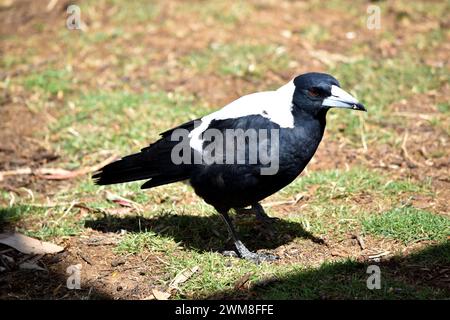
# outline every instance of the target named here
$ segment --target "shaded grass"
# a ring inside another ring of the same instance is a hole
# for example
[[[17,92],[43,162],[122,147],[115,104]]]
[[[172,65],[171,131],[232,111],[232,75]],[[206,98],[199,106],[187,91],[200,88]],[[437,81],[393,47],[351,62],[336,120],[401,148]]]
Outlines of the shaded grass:
[[[259,266],[245,261],[224,258],[217,254],[207,253],[202,255],[192,252],[179,254],[171,256],[167,271],[173,277],[183,269],[201,265],[199,273],[194,275],[190,280],[183,285],[183,290],[177,294],[176,298],[203,298],[286,299],[409,299],[444,298],[448,297],[448,290],[444,286],[438,287],[431,283],[421,279],[427,275],[420,271],[424,268],[440,268],[450,262],[448,241],[440,243],[406,257],[398,256],[378,264],[381,272],[381,289],[369,290],[366,283],[369,276],[367,272],[368,263],[362,263],[351,260],[336,262],[325,262],[318,268],[310,268],[298,265],[276,265],[264,264]],[[249,275],[250,289],[234,288],[235,283],[245,275]]]
[[[19,220],[23,218],[24,207],[20,206],[22,207],[10,207],[0,208],[0,229],[2,229],[7,225],[16,222],[21,221]]]
[[[43,240],[53,239],[59,237],[65,237],[79,235],[83,230],[84,220],[79,218],[79,209],[73,209],[63,206],[51,208],[33,206],[33,205],[22,204],[6,208],[0,208],[0,227],[4,228],[11,224],[16,224],[17,231],[22,232],[27,235]],[[25,224],[19,222],[24,220]]]

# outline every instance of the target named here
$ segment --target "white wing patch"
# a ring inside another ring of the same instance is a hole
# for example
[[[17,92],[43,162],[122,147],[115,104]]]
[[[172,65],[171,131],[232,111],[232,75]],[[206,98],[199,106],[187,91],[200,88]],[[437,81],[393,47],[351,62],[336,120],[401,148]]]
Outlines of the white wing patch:
[[[294,128],[294,118],[292,114],[292,102],[295,86],[292,80],[275,91],[268,91],[255,93],[243,96],[232,102],[221,109],[202,118],[200,125],[190,132],[190,147],[202,153],[203,140],[201,138],[203,133],[209,126],[213,120],[221,120],[237,118],[252,115],[260,115],[266,118],[284,128]]]

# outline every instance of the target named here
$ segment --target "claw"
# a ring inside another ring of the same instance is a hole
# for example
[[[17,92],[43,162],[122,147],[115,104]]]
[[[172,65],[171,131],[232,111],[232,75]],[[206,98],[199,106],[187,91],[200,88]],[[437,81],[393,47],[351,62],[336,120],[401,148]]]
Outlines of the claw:
[[[262,262],[271,262],[279,259],[279,257],[275,255],[266,253],[245,252],[245,253],[241,255],[241,259],[242,258],[246,260],[251,261],[257,264],[259,264]],[[229,251],[223,251],[222,254],[223,256],[230,257],[238,258],[239,256],[240,255],[236,252],[231,250]]]
[[[257,264],[259,264],[262,262],[271,262],[279,259],[279,257],[275,255],[263,253],[258,253],[250,252],[250,253],[243,256],[241,257],[247,260],[251,261]]]
[[[237,259],[238,255],[235,251],[231,250],[225,250],[227,251],[223,251],[222,254],[223,256],[228,257],[236,257]]]

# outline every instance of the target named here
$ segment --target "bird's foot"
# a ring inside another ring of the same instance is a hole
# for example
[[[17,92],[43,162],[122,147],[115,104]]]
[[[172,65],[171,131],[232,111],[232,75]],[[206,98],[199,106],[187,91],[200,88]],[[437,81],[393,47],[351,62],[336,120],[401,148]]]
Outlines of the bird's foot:
[[[279,257],[275,255],[266,253],[258,253],[250,252],[242,256],[243,259],[251,261],[257,264],[259,264],[262,262],[271,262],[279,259]]]
[[[270,262],[278,260],[279,258],[278,256],[271,254],[263,253],[259,253],[249,252],[244,254],[240,256],[237,252],[231,250],[229,251],[223,251],[222,254],[223,255],[227,257],[232,257],[237,258],[239,257],[246,260],[251,261],[257,264],[259,264],[262,262]]]
[[[251,261],[257,264],[261,263],[262,262],[268,262],[273,261],[279,259],[279,257],[275,255],[266,253],[258,253],[252,252],[245,247],[243,243],[239,240],[235,240],[235,247],[236,245],[237,252],[233,251],[225,251],[224,250],[223,255],[227,256],[238,257],[237,256],[243,259]]]
[[[222,254],[223,256],[228,257],[235,257],[235,258],[239,257],[237,253],[235,251],[231,250],[225,250],[227,251],[223,251]]]

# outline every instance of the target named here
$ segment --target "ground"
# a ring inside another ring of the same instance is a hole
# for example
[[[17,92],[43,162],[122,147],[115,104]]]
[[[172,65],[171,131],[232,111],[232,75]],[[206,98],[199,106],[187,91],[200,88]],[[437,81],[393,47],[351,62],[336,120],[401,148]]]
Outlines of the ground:
[[[13,230],[66,247],[60,254],[30,257],[0,245],[0,299],[155,299],[155,290],[165,293],[177,273],[198,266],[198,271],[171,293],[171,299],[228,298],[233,299],[359,299],[450,298],[449,136],[450,132],[449,5],[448,1],[244,1],[78,1],[82,30],[67,29],[67,1],[25,1],[1,0],[0,5],[0,112],[0,171],[47,168],[74,170],[92,167],[110,157],[134,152],[154,141],[166,129],[208,113],[246,93],[277,88],[304,71],[330,72],[369,109],[367,114],[330,110],[325,136],[313,160],[294,183],[262,202],[270,215],[279,218],[272,234],[250,216],[234,216],[238,229],[249,248],[279,255],[278,262],[257,264],[221,255],[221,251],[234,248],[220,217],[183,182],[141,192],[139,183],[104,187],[94,186],[88,173],[64,180],[47,179],[38,174],[4,175],[0,180],[0,227],[4,232]],[[70,290],[66,287],[67,267],[81,263],[81,290]],[[366,283],[369,265],[380,266],[381,289],[368,290]],[[380,9],[380,28],[367,28],[371,4]],[[32,258],[46,271],[28,271],[17,268],[21,261]],[[123,202],[111,201],[111,193],[132,200]]]

